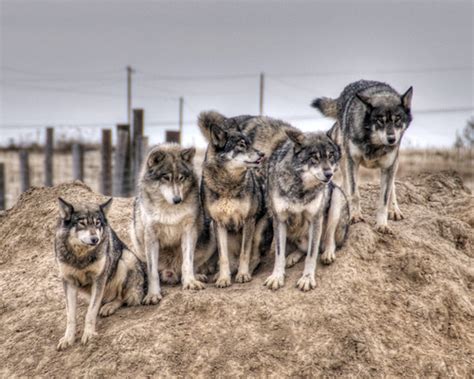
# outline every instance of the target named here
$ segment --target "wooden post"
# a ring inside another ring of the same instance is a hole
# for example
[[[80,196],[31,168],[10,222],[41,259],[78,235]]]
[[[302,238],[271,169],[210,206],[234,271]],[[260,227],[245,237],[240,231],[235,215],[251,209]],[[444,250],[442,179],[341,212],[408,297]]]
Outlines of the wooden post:
[[[165,139],[166,142],[172,142],[179,143],[180,139],[180,132],[178,131],[170,130],[166,130]]]
[[[183,97],[180,97],[179,100],[179,144],[182,145],[183,127],[183,115],[184,101]]]
[[[73,180],[78,180],[83,181],[84,179],[84,158],[83,149],[82,145],[78,143],[74,143],[72,146],[72,154],[73,176]]]
[[[114,196],[118,196],[123,197],[128,195],[129,191],[129,177],[130,171],[127,159],[129,147],[129,125],[125,124],[119,124],[117,127],[117,139],[114,162],[114,175],[113,190]]]
[[[5,167],[4,163],[0,163],[0,210],[2,210],[6,209],[6,202],[5,197],[6,199],[6,195],[5,182],[6,184],[5,177]]]
[[[259,109],[259,113],[261,117],[263,115],[264,99],[264,75],[263,71],[260,75],[260,94]]]
[[[110,129],[103,129],[102,132],[101,160],[101,191],[104,195],[111,196],[112,192],[112,137]]]
[[[141,159],[140,154],[140,146],[139,148],[140,139],[143,135],[144,129],[144,113],[143,109],[133,109],[133,142],[132,155],[131,153],[133,164],[132,162],[133,172],[133,184],[135,185],[139,170],[140,170]]]
[[[29,154],[27,150],[20,150],[19,154],[20,168],[20,186],[21,192],[24,192],[28,190],[30,186],[30,180],[29,159]]]
[[[126,68],[127,72],[127,115],[128,123],[130,126],[131,121],[132,101],[132,75],[133,71],[131,67],[127,66]]]
[[[44,181],[45,186],[49,187],[53,186],[53,165],[54,143],[54,128],[48,127],[46,130],[46,136],[44,156],[44,173],[45,183]]]

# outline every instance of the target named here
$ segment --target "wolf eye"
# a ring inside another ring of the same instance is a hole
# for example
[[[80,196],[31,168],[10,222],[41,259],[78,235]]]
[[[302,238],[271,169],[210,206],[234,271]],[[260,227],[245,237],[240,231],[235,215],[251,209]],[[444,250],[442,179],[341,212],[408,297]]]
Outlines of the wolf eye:
[[[315,164],[319,162],[319,159],[316,157],[314,156],[310,158],[310,162]]]
[[[402,118],[398,115],[397,114],[394,118],[395,122],[399,122],[401,119]]]
[[[169,181],[171,180],[171,175],[167,174],[163,175],[162,178],[163,180],[168,182]]]
[[[96,221],[95,219],[95,226],[100,227],[102,225],[101,221],[97,219]]]
[[[178,179],[180,182],[184,182],[186,178],[184,175],[180,175],[178,178]]]

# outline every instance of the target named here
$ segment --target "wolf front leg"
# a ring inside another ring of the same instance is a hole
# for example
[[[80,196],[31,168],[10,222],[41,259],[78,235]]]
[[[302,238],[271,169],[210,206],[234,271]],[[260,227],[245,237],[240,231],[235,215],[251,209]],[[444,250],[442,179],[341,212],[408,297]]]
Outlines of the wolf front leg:
[[[297,285],[298,288],[303,291],[308,291],[316,287],[316,283],[315,276],[320,243],[322,231],[322,227],[323,215],[320,211],[316,216],[311,222],[309,227],[308,246],[307,256],[306,256],[304,269],[302,277],[298,280]]]
[[[287,234],[287,227],[286,222],[278,220],[275,216],[273,221],[274,227],[275,251],[275,260],[273,272],[266,280],[264,284],[267,287],[274,290],[278,289],[284,285],[285,267],[286,242]]]
[[[194,256],[197,240],[197,233],[196,229],[193,224],[185,230],[182,236],[181,245],[183,262],[182,263],[182,285],[184,290],[200,290],[205,288],[203,283],[195,279],[194,270]]]
[[[143,304],[148,305],[154,304],[158,304],[162,298],[160,284],[158,264],[159,258],[159,242],[155,233],[152,227],[146,227],[144,239],[147,264],[148,286],[148,291],[147,295],[143,298]]]
[[[227,230],[224,225],[216,223],[216,235],[218,244],[219,260],[219,272],[218,277],[216,281],[216,287],[222,288],[227,287],[231,285],[231,280],[229,259],[228,252],[228,237]]]
[[[76,326],[76,319],[77,297],[77,287],[69,283],[65,280],[63,280],[63,285],[66,301],[67,324],[65,334],[60,340],[57,349],[61,350],[65,349],[73,344],[75,340]]]
[[[394,183],[394,177],[396,166],[394,163],[393,165],[387,168],[382,168],[381,171],[380,194],[379,199],[379,204],[376,219],[376,229],[383,233],[390,233],[390,229],[387,224],[388,214],[388,206],[390,197]]]
[[[388,218],[392,220],[397,221],[404,219],[404,216],[401,211],[398,205],[395,186],[395,178],[398,167],[398,158],[397,158],[394,164],[395,165],[394,170],[392,182],[392,189],[390,199],[390,206],[388,216]]]
[[[97,335],[96,330],[96,323],[98,312],[102,302],[105,287],[106,283],[106,277],[105,272],[98,277],[94,281],[92,285],[90,301],[86,315],[85,320],[85,324],[83,334],[81,340],[82,344],[86,344],[93,338]]]
[[[358,187],[358,180],[360,160],[351,156],[347,152],[344,161],[344,165],[343,170],[345,171],[344,176],[344,186],[347,194],[350,198],[351,216],[351,223],[363,222],[365,221],[362,215],[360,204],[360,195]]]
[[[242,239],[238,272],[236,276],[235,281],[241,283],[248,282],[252,279],[251,274],[249,270],[250,258],[252,251],[253,242],[255,230],[255,219],[253,218],[246,221],[243,227],[242,235]]]

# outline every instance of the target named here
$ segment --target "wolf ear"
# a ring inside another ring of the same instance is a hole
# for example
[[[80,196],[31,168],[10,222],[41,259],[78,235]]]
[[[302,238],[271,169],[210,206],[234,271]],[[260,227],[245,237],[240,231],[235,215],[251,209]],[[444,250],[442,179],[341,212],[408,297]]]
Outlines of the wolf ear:
[[[101,210],[104,214],[104,215],[108,215],[107,214],[110,209],[111,203],[112,205],[113,198],[111,197],[104,203],[99,206]]]
[[[219,126],[214,124],[210,126],[210,142],[214,145],[218,147],[224,147],[227,137],[227,132]]]
[[[368,111],[371,111],[373,108],[373,106],[371,102],[371,98],[368,96],[360,94],[356,94],[357,99],[358,99],[366,106]]]
[[[180,154],[182,159],[187,162],[190,163],[192,163],[192,161],[195,155],[196,150],[194,147],[190,147],[192,148],[183,149]]]
[[[287,129],[285,131],[288,137],[294,144],[294,150],[296,154],[297,152],[301,151],[304,140],[304,135],[301,131],[294,129]]]
[[[147,165],[149,168],[153,166],[158,163],[165,158],[166,154],[162,151],[159,150],[150,154],[147,160]]]
[[[340,128],[338,123],[337,122],[327,131],[327,135],[335,144],[339,145],[340,137]]]
[[[401,97],[401,102],[406,111],[410,111],[411,109],[411,104],[413,92],[413,87],[411,86]]]
[[[59,204],[60,217],[63,219],[68,220],[71,218],[72,214],[74,211],[74,209],[72,205],[60,197],[58,197],[58,206]]]

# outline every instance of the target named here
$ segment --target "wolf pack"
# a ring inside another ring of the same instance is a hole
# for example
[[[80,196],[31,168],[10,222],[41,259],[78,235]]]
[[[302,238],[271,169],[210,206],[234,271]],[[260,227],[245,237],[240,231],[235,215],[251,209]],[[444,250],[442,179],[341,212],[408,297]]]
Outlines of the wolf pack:
[[[90,296],[81,343],[86,344],[96,336],[97,316],[108,316],[124,305],[129,306],[158,304],[162,298],[161,284],[181,284],[184,290],[202,290],[211,280],[217,288],[231,287],[232,281],[243,283],[251,281],[264,256],[274,256],[273,272],[263,283],[268,289],[277,290],[285,285],[285,270],[304,258],[304,269],[295,286],[303,292],[316,288],[316,270],[318,259],[324,264],[334,263],[337,250],[345,243],[350,224],[363,221],[358,184],[358,166],[380,170],[381,176],[375,227],[380,233],[390,233],[388,219],[399,220],[404,218],[396,199],[395,180],[401,139],[412,119],[411,111],[412,87],[401,95],[389,85],[381,82],[361,80],[347,85],[337,99],[319,98],[313,101],[312,106],[336,121],[328,132],[303,132],[284,121],[262,116],[247,116],[227,117],[215,111],[202,112],[198,118],[198,127],[208,143],[201,174],[197,172],[194,162],[195,147],[183,148],[176,144],[164,143],[151,148],[143,162],[133,204],[133,219],[129,229],[133,248],[126,247],[106,219],[113,199],[101,204],[74,202],[59,197],[59,216],[54,245],[56,258],[65,293],[67,320],[66,330],[57,347],[59,351],[74,344],[76,336],[76,308],[78,291]],[[334,174],[341,167],[344,188],[333,183]]]

